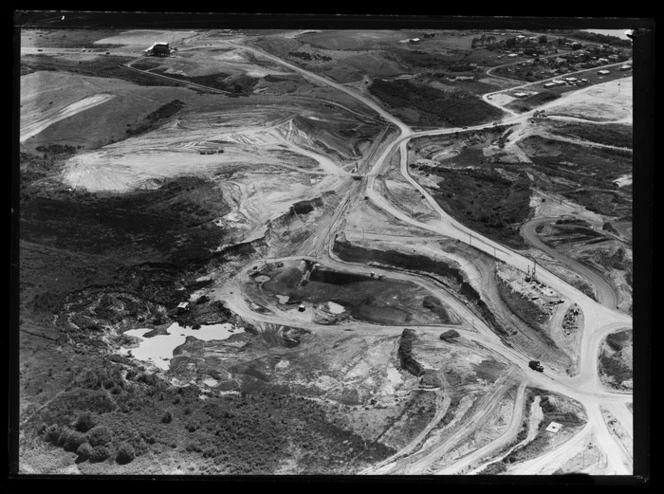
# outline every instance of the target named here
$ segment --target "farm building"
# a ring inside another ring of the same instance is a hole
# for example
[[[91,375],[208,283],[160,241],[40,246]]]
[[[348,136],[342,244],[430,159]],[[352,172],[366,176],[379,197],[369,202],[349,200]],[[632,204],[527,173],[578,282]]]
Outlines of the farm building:
[[[165,56],[170,55],[171,51],[167,42],[156,42],[147,49],[145,50],[145,54],[151,56]]]

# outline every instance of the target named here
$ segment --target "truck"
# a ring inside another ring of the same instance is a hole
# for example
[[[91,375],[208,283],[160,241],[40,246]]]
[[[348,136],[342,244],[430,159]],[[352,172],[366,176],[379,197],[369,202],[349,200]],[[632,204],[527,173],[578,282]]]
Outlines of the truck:
[[[531,360],[529,363],[529,367],[534,370],[538,372],[543,372],[544,370],[544,368],[539,361],[535,360]]]

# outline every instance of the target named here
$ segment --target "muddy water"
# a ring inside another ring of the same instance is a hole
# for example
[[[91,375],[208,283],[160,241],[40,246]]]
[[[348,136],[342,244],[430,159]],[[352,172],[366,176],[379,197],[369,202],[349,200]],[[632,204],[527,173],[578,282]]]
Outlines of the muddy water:
[[[163,370],[169,369],[174,349],[183,344],[188,336],[192,336],[197,339],[205,341],[226,339],[238,332],[242,332],[243,328],[237,328],[229,323],[208,325],[204,325],[199,329],[184,328],[175,323],[167,329],[168,334],[145,338],[144,335],[152,329],[144,328],[131,330],[124,333],[129,336],[139,337],[140,342],[138,347],[129,349],[123,349],[122,353],[126,354],[131,351],[133,358],[151,363]]]
[[[340,314],[344,312],[345,308],[341,305],[334,302],[329,301],[327,304],[330,311],[334,314]]]

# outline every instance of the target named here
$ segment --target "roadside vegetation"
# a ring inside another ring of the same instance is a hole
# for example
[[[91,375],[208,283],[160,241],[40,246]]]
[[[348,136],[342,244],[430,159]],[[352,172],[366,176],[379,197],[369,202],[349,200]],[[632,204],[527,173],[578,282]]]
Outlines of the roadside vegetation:
[[[129,136],[137,135],[148,132],[153,129],[163,124],[186,106],[181,100],[174,100],[163,105],[156,110],[146,115],[144,119],[136,125],[127,129],[125,133]]]
[[[558,135],[580,139],[592,142],[631,149],[633,145],[633,130],[631,125],[623,124],[604,124],[600,125],[572,122],[559,123],[551,121],[553,124],[549,130]]]
[[[518,231],[518,227],[530,214],[530,181],[524,174],[516,181],[508,180],[493,170],[481,169],[468,169],[458,170],[435,168],[425,170],[441,178],[436,189],[428,189],[440,206],[465,225],[495,240],[520,250],[526,246]],[[418,165],[411,166],[417,170]]]
[[[415,84],[406,80],[387,81],[378,79],[373,81],[369,87],[371,93],[394,110],[400,111],[402,117],[407,124],[424,127],[433,126],[468,126],[494,120],[502,115],[501,111],[486,103],[477,96],[469,92],[462,90],[451,92],[441,91],[427,85]]]
[[[632,361],[633,343],[633,332],[629,329],[615,332],[608,335],[600,351],[599,366],[601,381],[608,387],[620,391],[631,391],[633,388],[633,365]]]

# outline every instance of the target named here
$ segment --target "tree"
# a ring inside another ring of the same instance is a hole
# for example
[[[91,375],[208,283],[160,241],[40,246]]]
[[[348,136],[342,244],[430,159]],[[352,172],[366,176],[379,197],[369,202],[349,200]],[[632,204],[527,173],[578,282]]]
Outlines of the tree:
[[[123,442],[119,447],[116,455],[116,459],[117,463],[122,464],[126,464],[132,461],[135,457],[135,452],[133,447],[130,443]]]
[[[92,449],[89,459],[92,462],[101,462],[109,458],[111,454],[110,450],[105,446],[97,446]]]
[[[546,44],[548,41],[548,39],[546,35],[541,35],[538,39],[539,44]]]
[[[84,412],[78,416],[76,421],[74,425],[75,430],[79,432],[86,433],[95,426],[94,420],[90,412]]]
[[[93,448],[89,443],[85,442],[78,447],[76,451],[77,456],[77,460],[82,461],[86,461],[92,456],[93,452]]]
[[[76,451],[80,446],[86,442],[86,436],[82,433],[77,431],[67,430],[65,434],[65,437],[63,445],[65,451]]]
[[[111,432],[108,427],[99,425],[91,429],[88,434],[88,440],[92,446],[102,446],[106,445],[111,442],[112,437]]]

